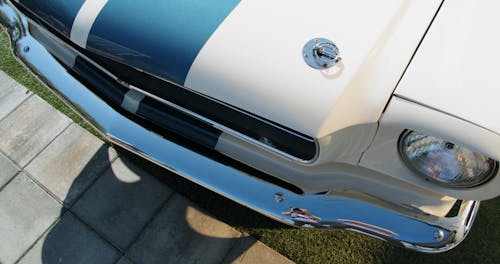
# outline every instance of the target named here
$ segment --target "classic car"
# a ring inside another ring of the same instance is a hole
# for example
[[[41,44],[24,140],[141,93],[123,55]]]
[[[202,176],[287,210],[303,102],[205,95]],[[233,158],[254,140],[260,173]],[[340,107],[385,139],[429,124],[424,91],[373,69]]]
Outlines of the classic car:
[[[37,76],[111,141],[196,183],[274,219],[293,226],[324,229],[341,228],[358,232],[413,250],[424,252],[442,252],[453,248],[463,240],[470,230],[481,201],[499,196],[500,125],[496,66],[500,58],[497,48],[500,43],[498,1],[389,0],[378,1],[358,0],[269,1],[209,0],[175,1],[163,0],[138,1],[126,0],[0,0],[0,20],[10,34],[15,55]]]

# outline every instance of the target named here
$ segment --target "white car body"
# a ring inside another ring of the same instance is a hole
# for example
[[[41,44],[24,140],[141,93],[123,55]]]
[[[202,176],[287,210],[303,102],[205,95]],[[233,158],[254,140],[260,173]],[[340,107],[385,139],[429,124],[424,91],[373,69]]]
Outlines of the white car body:
[[[323,165],[334,162],[344,163],[370,169],[443,195],[443,207],[431,213],[446,214],[453,198],[481,200],[493,198],[500,194],[500,176],[482,186],[469,189],[447,189],[424,180],[406,167],[399,158],[396,145],[401,129],[407,128],[426,132],[466,146],[495,159],[500,159],[500,132],[499,106],[494,102],[500,93],[494,80],[495,63],[500,60],[500,54],[491,51],[500,43],[499,30],[494,25],[500,21],[495,12],[496,2],[446,1],[436,15],[442,1],[318,1],[314,3],[281,1],[247,1],[240,3],[213,35],[200,52],[189,72],[185,86],[199,92],[232,104],[320,140],[320,156],[316,162],[307,166]],[[326,180],[322,171],[315,173],[310,169],[301,174],[304,166],[298,162],[293,173],[287,160],[279,156],[260,154],[258,168],[264,168],[286,180],[312,191],[345,189],[354,183],[342,184],[334,180]],[[302,47],[308,40],[319,36],[333,40],[339,46],[343,64],[320,71],[308,67],[300,55]],[[242,161],[253,159],[244,154],[245,150],[234,151],[234,147],[221,140],[218,149]],[[387,197],[386,189],[372,188],[363,191],[390,200],[401,200],[400,195],[395,193],[396,198]],[[275,19],[277,9],[286,9],[285,16]],[[312,5],[325,6],[312,12],[305,11]],[[381,126],[374,141],[377,123]],[[367,175],[360,167],[359,175]]]
[[[486,182],[470,188],[450,188],[425,179],[409,168],[399,153],[399,138],[405,130],[416,130],[466,147],[495,160],[500,160],[500,106],[494,102],[500,95],[495,76],[496,64],[500,59],[495,47],[500,46],[500,18],[495,11],[500,9],[500,2],[459,0],[453,1],[428,0],[340,1],[240,1],[227,15],[197,52],[182,82],[148,71],[152,58],[140,53],[131,61],[98,49],[91,42],[97,40],[135,55],[135,50],[102,41],[94,30],[101,25],[98,20],[109,2],[119,5],[117,0],[85,0],[65,35],[46,20],[24,0],[10,1],[0,0],[0,21],[10,30],[16,54],[36,74],[112,141],[197,183],[275,219],[292,225],[303,226],[284,214],[285,203],[315,215],[311,227],[329,228],[340,227],[371,235],[421,252],[441,252],[452,248],[462,241],[470,229],[480,201],[500,196],[500,176],[496,175]],[[257,120],[282,126],[315,141],[318,155],[308,161],[289,155],[262,140],[246,136],[197,112],[148,91],[146,85],[128,83],[91,56],[92,52],[130,67],[134,73],[184,89],[190,93],[255,116]],[[246,172],[186,148],[120,112],[125,110],[134,115],[148,99],[208,126],[216,134],[213,150],[265,174],[297,187],[304,193],[299,195],[272,183],[249,176]],[[339,47],[342,61],[329,68],[315,70],[305,62],[303,50],[305,43],[316,38],[330,39]],[[116,107],[95,91],[106,77],[108,90],[116,86],[120,100]],[[463,200],[457,217],[446,217],[458,200]],[[113,20],[116,31],[125,32],[129,24]],[[168,51],[181,54],[185,32],[179,29],[179,51]],[[85,79],[93,85],[79,81],[75,74]]]

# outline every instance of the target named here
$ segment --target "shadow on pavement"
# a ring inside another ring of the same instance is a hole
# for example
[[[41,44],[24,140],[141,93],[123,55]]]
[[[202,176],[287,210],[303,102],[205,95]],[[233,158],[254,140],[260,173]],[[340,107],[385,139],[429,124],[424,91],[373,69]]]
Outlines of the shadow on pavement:
[[[98,178],[92,168],[95,162],[102,159],[110,159],[107,146],[103,146],[89,162],[74,181],[64,201],[65,206],[61,212],[61,218],[34,247],[43,247],[32,252],[41,252],[41,256],[29,252],[20,263],[30,263],[38,258],[45,263],[125,263],[130,260],[134,263],[231,263],[254,244],[255,240],[236,231],[230,227],[219,222],[198,209],[181,195],[185,195],[202,207],[213,212],[223,220],[231,219],[230,224],[235,226],[266,227],[276,227],[281,226],[223,198],[125,151],[119,151],[119,158],[101,172]],[[89,180],[89,171],[93,182],[82,191],[82,182]],[[147,174],[152,174],[158,177],[152,177]]]

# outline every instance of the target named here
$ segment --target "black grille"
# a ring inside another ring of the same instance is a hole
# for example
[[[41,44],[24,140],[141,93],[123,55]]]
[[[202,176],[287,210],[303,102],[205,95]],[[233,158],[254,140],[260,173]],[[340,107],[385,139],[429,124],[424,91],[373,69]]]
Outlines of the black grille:
[[[56,36],[105,69],[123,81],[139,88],[146,92],[170,102],[223,126],[301,160],[309,161],[315,158],[318,152],[317,146],[314,139],[298,132],[228,104],[199,94],[130,67],[100,55],[96,51],[92,52],[81,48],[71,42],[67,38],[44,21],[18,4],[14,3],[23,13],[50,31]],[[200,132],[200,139],[207,139],[207,134],[198,130],[193,130]],[[166,120],[159,120],[157,116],[155,122],[164,125]],[[210,131],[209,125],[202,126]],[[183,134],[186,131],[173,131]],[[189,120],[195,119],[182,115]],[[155,109],[149,108],[151,113]],[[153,105],[160,106],[158,102]],[[83,66],[80,58],[80,66]]]

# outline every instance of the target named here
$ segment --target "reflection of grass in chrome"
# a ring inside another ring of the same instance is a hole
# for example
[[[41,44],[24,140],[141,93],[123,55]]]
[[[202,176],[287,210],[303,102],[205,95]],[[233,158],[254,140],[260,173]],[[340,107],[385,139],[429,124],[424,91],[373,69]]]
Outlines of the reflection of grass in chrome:
[[[336,230],[317,230],[292,228],[269,219],[179,177],[169,177],[170,173],[159,167],[145,162],[139,158],[130,158],[136,164],[155,176],[166,184],[218,218],[243,232],[248,233],[297,263],[448,263],[452,264],[465,263],[499,263],[500,253],[500,198],[483,202],[474,226],[465,241],[452,251],[440,254],[429,254],[417,253],[391,246],[381,241],[348,231]],[[274,202],[271,196],[270,202]]]
[[[132,157],[135,163],[165,182],[174,190],[179,192],[220,219],[240,230],[253,236],[297,263],[453,263],[500,263],[500,198],[483,202],[474,226],[470,234],[460,246],[450,252],[436,255],[419,254],[390,246],[380,241],[348,231],[336,230],[331,231],[299,229],[291,228],[273,221],[202,188],[179,177],[164,177],[170,173],[137,157]],[[13,58],[7,34],[2,30],[0,34],[0,69],[25,86],[95,135],[99,135],[95,131],[34,77],[29,72]]]
[[[74,121],[78,124],[97,136],[102,140],[105,139],[97,132],[77,114],[66,105],[53,93],[47,88],[35,77],[31,74],[29,70],[20,64],[12,54],[10,40],[4,28],[0,32],[0,69],[9,75],[18,82],[20,83],[49,103]]]

